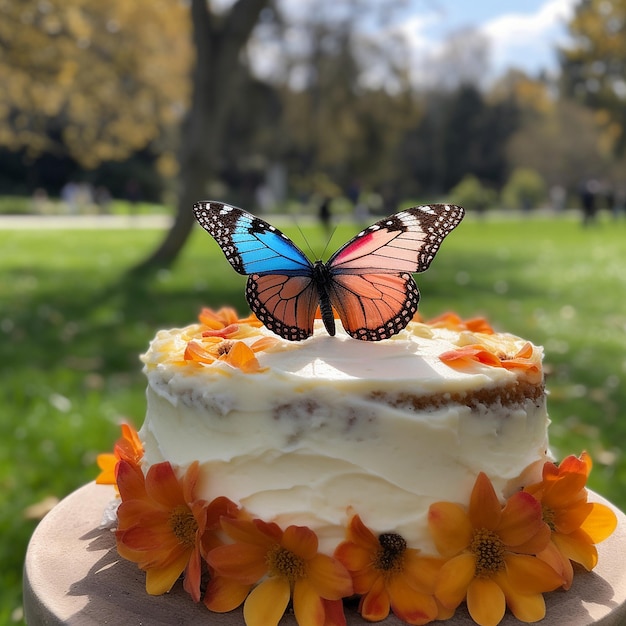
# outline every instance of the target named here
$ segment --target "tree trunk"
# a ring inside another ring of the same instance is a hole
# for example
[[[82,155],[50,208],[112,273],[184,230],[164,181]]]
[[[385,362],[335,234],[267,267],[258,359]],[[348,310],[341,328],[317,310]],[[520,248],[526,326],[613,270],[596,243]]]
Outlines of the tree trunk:
[[[194,223],[192,208],[194,202],[205,199],[205,185],[216,173],[220,151],[224,138],[225,123],[230,105],[234,98],[237,75],[240,70],[240,54],[249,38],[263,8],[267,7],[270,0],[238,0],[227,15],[217,17],[212,14],[206,0],[191,0],[191,12],[196,59],[192,72],[192,101],[181,131],[180,165],[178,206],[173,224],[161,243],[153,253],[135,269],[142,270],[170,266],[178,256],[190,234]]]

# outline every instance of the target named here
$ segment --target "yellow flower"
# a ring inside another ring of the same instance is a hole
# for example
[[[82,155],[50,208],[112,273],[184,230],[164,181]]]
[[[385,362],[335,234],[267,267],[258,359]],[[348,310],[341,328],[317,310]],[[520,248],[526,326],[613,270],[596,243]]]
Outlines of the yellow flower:
[[[549,565],[534,555],[545,549],[550,539],[550,528],[543,522],[540,503],[528,493],[516,492],[502,507],[490,481],[484,473],[479,473],[472,492],[468,509],[456,503],[440,502],[431,505],[428,516],[429,527],[438,551],[448,559],[439,572],[435,588],[435,596],[446,607],[455,608],[465,599],[472,619],[482,626],[495,626],[502,620],[507,606],[520,621],[537,621],[545,617],[545,605],[542,594],[563,585],[563,578]]]
[[[573,570],[570,561],[577,562],[588,570],[593,569],[597,563],[598,556],[595,544],[604,540],[616,529],[617,519],[613,511],[603,504],[588,502],[588,493],[585,485],[593,464],[588,453],[583,453],[580,458],[572,455],[564,459],[558,466],[550,462],[544,464],[542,476],[542,481],[525,487],[524,491],[533,495],[541,504],[544,519],[552,531],[550,545],[538,555],[561,573],[565,579],[564,587],[568,589],[572,584]]]
[[[228,611],[239,605],[245,595],[242,590],[251,591],[245,600],[243,612],[246,626],[277,626],[291,598],[298,626],[324,626],[330,623],[339,623],[340,599],[352,594],[352,582],[349,574],[338,560],[318,552],[318,542],[316,534],[306,527],[290,526],[283,531],[275,524],[257,520],[236,520],[222,519],[222,528],[235,543],[219,546],[207,554],[207,562],[216,575],[209,581],[205,603],[209,609],[216,611]]]
[[[335,550],[335,557],[340,560],[352,575],[355,593],[361,595],[359,610],[364,619],[371,621],[380,621],[387,617],[391,609],[397,617],[410,624],[426,624],[437,618],[443,619],[451,616],[451,612],[443,610],[441,614],[433,594],[434,590],[435,574],[443,562],[439,559],[427,558],[419,555],[419,550],[408,548],[405,541],[400,535],[393,533],[385,533],[376,537],[363,523],[358,515],[351,519],[347,532],[347,540],[341,543]]]

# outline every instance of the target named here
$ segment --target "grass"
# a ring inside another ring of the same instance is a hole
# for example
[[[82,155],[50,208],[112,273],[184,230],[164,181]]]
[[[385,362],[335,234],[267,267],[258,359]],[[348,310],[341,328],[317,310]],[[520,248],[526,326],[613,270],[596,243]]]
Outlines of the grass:
[[[118,433],[118,421],[127,418],[139,427],[144,415],[144,383],[138,358],[157,329],[191,322],[202,305],[217,306],[228,303],[245,312],[244,279],[234,273],[207,234],[197,230],[172,271],[162,271],[150,279],[129,278],[125,271],[149,253],[162,234],[155,230],[23,231],[0,231],[0,397],[2,409],[0,429],[0,623],[20,622],[21,572],[26,545],[36,523],[29,508],[51,496],[60,498],[96,476],[96,453],[109,450]],[[417,277],[422,294],[421,312],[428,318],[451,308],[464,316],[486,315],[497,328],[514,332],[546,347],[552,444],[557,456],[589,449],[595,461],[590,485],[624,509],[626,505],[626,458],[621,450],[626,439],[626,423],[621,414],[626,406],[626,313],[623,302],[626,279],[626,262],[622,253],[626,224],[605,222],[587,230],[571,219],[481,220],[469,219],[447,239],[429,271]],[[323,250],[326,236],[313,225],[303,229],[314,250]],[[331,247],[336,247],[356,231],[354,225],[340,227]],[[285,225],[285,230],[302,244],[300,233]]]

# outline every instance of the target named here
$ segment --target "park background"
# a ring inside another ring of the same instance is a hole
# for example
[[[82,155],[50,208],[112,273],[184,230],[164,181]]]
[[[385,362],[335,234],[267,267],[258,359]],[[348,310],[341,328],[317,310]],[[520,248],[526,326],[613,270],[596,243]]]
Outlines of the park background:
[[[455,3],[351,0],[293,3],[288,0],[186,1],[27,0],[0,4],[0,402],[0,623],[21,623],[21,570],[28,539],[41,516],[59,499],[96,476],[95,455],[112,447],[122,421],[143,422],[145,386],[138,357],[158,328],[189,324],[203,306],[232,305],[245,312],[244,278],[235,275],[210,237],[194,227],[190,206],[199,199],[217,198],[265,215],[304,248],[303,233],[315,254],[325,249],[330,234],[318,218],[320,206],[328,201],[336,231],[329,246],[334,249],[376,217],[416,203],[447,201],[465,205],[469,217],[447,240],[430,270],[419,278],[424,318],[452,309],[464,316],[486,315],[496,328],[514,332],[545,346],[553,454],[558,457],[588,449],[595,463],[590,485],[625,509],[626,312],[624,308],[626,209],[626,0],[575,0],[562,24],[567,37],[554,48],[554,66],[530,72],[523,64],[498,69],[486,34],[471,26],[451,29],[434,52],[415,56],[399,23]]]

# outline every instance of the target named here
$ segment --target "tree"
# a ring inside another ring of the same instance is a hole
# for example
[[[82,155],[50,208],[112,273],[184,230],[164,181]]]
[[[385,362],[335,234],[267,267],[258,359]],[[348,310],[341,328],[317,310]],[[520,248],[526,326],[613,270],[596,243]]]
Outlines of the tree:
[[[617,153],[623,155],[626,151],[626,0],[582,0],[576,7],[574,14],[568,26],[572,44],[560,50],[563,94],[600,112],[604,117],[604,133],[613,144]]]
[[[181,111],[186,108],[189,93],[186,68],[190,63],[189,17],[184,5],[178,2],[154,2],[147,0],[97,2],[93,0],[23,0],[0,3],[0,83],[0,145],[12,150],[25,149],[32,159],[46,152],[70,157],[86,168],[92,168],[104,161],[121,160],[162,136],[163,129],[178,123]]]
[[[554,103],[550,110],[540,116],[526,117],[520,129],[511,139],[508,146],[508,157],[512,166],[533,169],[540,173],[550,186],[557,185],[563,186],[572,191],[577,190],[581,182],[591,177],[601,177],[610,161],[608,151],[603,150],[602,134],[592,111],[570,100],[561,100]]]
[[[191,209],[193,203],[204,198],[207,182],[215,177],[224,140],[226,124],[230,108],[236,95],[237,78],[241,75],[241,53],[255,26],[263,9],[267,7],[269,0],[237,0],[227,12],[217,15],[206,0],[191,0],[191,11],[195,60],[192,71],[192,92],[191,103],[182,127],[179,158],[180,169],[178,203],[174,223],[157,249],[140,265],[139,269],[171,264],[186,242],[194,223],[194,218]]]

